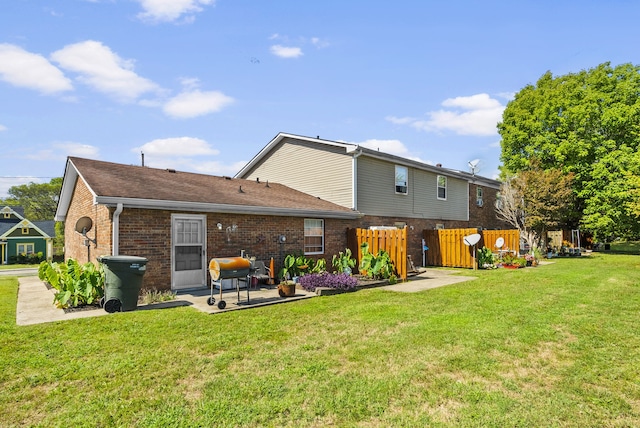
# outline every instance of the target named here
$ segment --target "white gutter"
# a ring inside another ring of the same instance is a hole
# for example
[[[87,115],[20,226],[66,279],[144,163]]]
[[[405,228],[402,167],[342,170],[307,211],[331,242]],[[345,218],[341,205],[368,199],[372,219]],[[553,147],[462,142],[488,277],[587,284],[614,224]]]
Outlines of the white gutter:
[[[187,211],[229,213],[240,214],[270,215],[281,216],[308,217],[312,216],[329,218],[344,219],[354,219],[362,217],[361,213],[354,211],[338,211],[303,209],[291,209],[275,207],[269,207],[238,205],[231,205],[211,203],[159,200],[100,196],[95,199],[96,204],[101,204],[109,206],[115,206],[122,204],[129,208],[163,209],[168,210],[182,210]]]
[[[357,211],[358,207],[357,206],[357,191],[358,187],[357,178],[357,158],[364,153],[360,147],[358,152],[353,151],[354,153],[352,157],[352,209]]]
[[[119,217],[123,209],[123,203],[119,202],[116,207],[116,209],[113,214],[112,227],[112,255],[115,256],[119,255]]]

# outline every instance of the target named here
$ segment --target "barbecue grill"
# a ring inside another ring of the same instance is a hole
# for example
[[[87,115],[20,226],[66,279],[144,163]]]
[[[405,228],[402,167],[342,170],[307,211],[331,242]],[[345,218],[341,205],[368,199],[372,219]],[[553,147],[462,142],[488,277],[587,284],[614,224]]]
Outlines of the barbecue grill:
[[[222,298],[223,289],[222,282],[225,279],[231,279],[235,281],[236,289],[239,303],[240,297],[240,292],[239,279],[244,278],[247,282],[247,300],[249,297],[249,288],[248,286],[250,279],[249,277],[252,269],[251,261],[242,257],[229,257],[225,258],[212,258],[209,264],[209,268],[211,279],[211,295],[206,302],[210,305],[215,305],[214,290],[215,286],[219,286],[220,290],[219,300],[217,306],[220,310],[226,308],[226,303]]]

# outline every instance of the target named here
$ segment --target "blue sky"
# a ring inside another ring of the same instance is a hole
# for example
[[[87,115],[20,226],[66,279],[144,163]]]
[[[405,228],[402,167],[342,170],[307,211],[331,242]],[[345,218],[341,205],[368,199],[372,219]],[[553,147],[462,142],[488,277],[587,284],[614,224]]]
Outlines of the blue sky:
[[[535,82],[546,70],[558,75],[590,68],[604,62],[638,64],[640,1],[422,1],[332,0],[314,1],[272,0],[5,0],[0,9],[0,197],[5,197],[9,186],[31,182],[44,182],[63,175],[66,157],[70,155],[128,164],[140,164],[142,151],[147,166],[232,176],[280,131],[352,143],[454,169],[469,170],[468,161],[478,161],[479,175],[497,177],[500,151],[496,125],[508,100],[522,87]]]

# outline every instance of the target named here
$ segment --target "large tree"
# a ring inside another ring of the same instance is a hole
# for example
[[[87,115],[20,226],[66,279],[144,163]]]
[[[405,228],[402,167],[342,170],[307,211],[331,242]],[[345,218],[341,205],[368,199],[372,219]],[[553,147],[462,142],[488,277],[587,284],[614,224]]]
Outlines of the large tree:
[[[600,239],[607,239],[615,236],[636,237],[640,235],[638,214],[633,208],[637,192],[633,191],[638,185],[634,179],[640,169],[639,159],[636,155],[640,141],[640,68],[631,64],[625,64],[613,67],[608,62],[591,69],[555,77],[548,71],[535,84],[524,87],[507,106],[498,127],[501,136],[503,171],[505,176],[530,169],[532,160],[536,159],[541,169],[558,168],[565,174],[573,174],[573,190],[576,197],[575,213],[572,226],[580,225],[590,230]]]
[[[63,179],[61,178],[54,178],[48,183],[32,183],[10,187],[8,191],[9,197],[3,200],[0,199],[0,204],[16,206],[22,206],[24,209],[25,217],[30,220],[34,221],[43,220],[53,220],[57,207],[57,203],[61,188]]]
[[[546,246],[545,237],[548,230],[565,226],[570,215],[573,202],[572,181],[572,174],[566,175],[559,169],[541,170],[534,161],[534,167],[528,170],[522,171],[516,175],[503,181],[501,188],[499,201],[496,207],[497,215],[518,229],[525,242],[532,248],[536,247],[544,250]]]

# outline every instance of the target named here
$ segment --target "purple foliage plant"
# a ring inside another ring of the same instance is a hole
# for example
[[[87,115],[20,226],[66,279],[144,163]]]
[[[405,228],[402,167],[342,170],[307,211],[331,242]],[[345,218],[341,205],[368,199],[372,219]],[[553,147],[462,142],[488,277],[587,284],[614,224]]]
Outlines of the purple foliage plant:
[[[357,283],[357,278],[345,273],[334,274],[334,273],[323,272],[321,273],[308,274],[300,277],[299,282],[302,288],[313,293],[317,287],[325,287],[349,291],[355,290]]]

